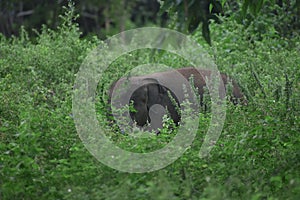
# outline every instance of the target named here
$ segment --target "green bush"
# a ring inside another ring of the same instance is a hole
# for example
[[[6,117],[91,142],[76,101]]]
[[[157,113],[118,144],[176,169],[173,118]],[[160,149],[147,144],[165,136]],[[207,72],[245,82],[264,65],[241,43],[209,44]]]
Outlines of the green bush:
[[[228,103],[227,116],[222,134],[208,158],[200,159],[198,154],[210,121],[209,113],[200,114],[199,129],[193,144],[176,162],[159,171],[141,174],[131,174],[116,171],[100,163],[87,151],[77,135],[72,114],[72,90],[76,74],[85,56],[101,42],[97,39],[87,40],[80,38],[80,33],[76,24],[72,23],[74,13],[70,11],[65,14],[57,31],[49,30],[45,27],[33,42],[28,38],[24,29],[20,37],[8,39],[0,36],[0,153],[0,199],[169,199],[298,199],[300,195],[300,152],[299,85],[300,47],[299,38],[288,42],[284,39],[265,36],[259,41],[250,41],[248,36],[256,33],[249,29],[245,29],[234,21],[224,20],[222,24],[211,24],[211,33],[213,44],[212,48],[204,45],[207,50],[214,58],[220,70],[237,80],[249,100],[248,106],[234,106]],[[161,62],[176,68],[189,64],[185,60],[167,52],[155,52],[148,50],[140,50],[120,57],[107,70],[99,84],[97,92],[97,114],[101,123],[107,124],[105,112],[105,101],[100,101],[110,84],[130,69],[140,64]],[[108,134],[115,144],[123,148],[139,152],[148,152],[164,146],[173,136],[167,129],[161,135],[145,140],[136,141],[127,135],[118,134],[112,129]],[[203,44],[203,39],[198,35],[193,35],[194,39]]]

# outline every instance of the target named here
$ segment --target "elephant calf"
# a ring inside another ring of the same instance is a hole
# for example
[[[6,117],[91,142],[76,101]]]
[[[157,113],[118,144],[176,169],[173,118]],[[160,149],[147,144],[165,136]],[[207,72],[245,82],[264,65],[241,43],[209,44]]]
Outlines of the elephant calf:
[[[178,108],[183,101],[183,96],[177,96],[172,92],[180,90],[179,88],[182,88],[182,84],[190,84],[190,78],[193,77],[193,85],[200,97],[200,105],[203,105],[204,87],[207,86],[206,81],[211,78],[211,70],[198,70],[192,67],[187,67],[174,70],[165,71],[142,76],[133,76],[129,78],[122,78],[113,84],[110,90],[109,97],[109,101],[113,103],[111,100],[113,95],[113,92],[119,88],[119,93],[121,93],[117,99],[118,102],[114,105],[121,105],[119,108],[131,102],[135,111],[131,111],[129,112],[131,120],[135,122],[138,126],[142,127],[153,120],[157,120],[159,125],[154,128],[162,128],[162,117],[165,113],[166,110],[177,126],[181,116]],[[232,92],[230,100],[236,105],[239,101],[246,103],[244,96],[236,82],[234,80],[230,80],[228,76],[224,74],[220,74],[225,87],[228,83],[232,83]],[[219,97],[224,98],[226,97],[225,90],[224,92],[220,92]],[[131,85],[125,89],[120,86],[126,84],[126,83]],[[156,107],[156,109],[152,109],[154,105],[160,105],[160,107]],[[178,81],[181,79],[186,79],[183,81]],[[150,116],[152,111],[152,117]]]

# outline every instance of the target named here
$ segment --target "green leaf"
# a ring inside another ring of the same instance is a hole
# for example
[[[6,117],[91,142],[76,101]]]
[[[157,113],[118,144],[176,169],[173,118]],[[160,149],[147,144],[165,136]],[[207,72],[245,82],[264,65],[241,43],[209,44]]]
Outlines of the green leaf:
[[[214,4],[210,4],[209,7],[209,12],[212,13],[213,5]]]
[[[221,0],[221,5],[223,9],[226,2],[226,0]]]
[[[168,12],[169,9],[174,6],[174,4],[173,0],[166,0],[168,1],[163,1],[160,9],[159,14],[161,14],[165,12]]]
[[[257,16],[258,12],[259,13],[263,5],[264,1],[262,0],[256,0],[259,2],[256,2],[256,12],[255,10]]]
[[[242,6],[242,15],[244,19],[245,17],[246,16],[250,1],[251,0],[245,0]]]
[[[252,0],[252,1],[249,5],[250,10],[251,14],[253,14],[254,16],[258,16],[257,15],[261,9],[263,4],[263,0]]]

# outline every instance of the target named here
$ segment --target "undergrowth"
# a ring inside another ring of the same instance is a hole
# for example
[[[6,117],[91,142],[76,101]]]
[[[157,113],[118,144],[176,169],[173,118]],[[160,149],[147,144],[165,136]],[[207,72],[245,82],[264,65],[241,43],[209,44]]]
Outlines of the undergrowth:
[[[248,34],[255,34],[231,21],[225,21],[221,24],[212,24],[211,28],[213,47],[204,46],[214,59],[221,72],[227,73],[238,82],[249,101],[247,106],[228,104],[225,124],[221,136],[208,157],[200,159],[198,154],[210,121],[209,115],[200,114],[199,129],[192,145],[179,159],[165,168],[158,171],[140,174],[133,174],[116,171],[96,160],[84,147],[75,129],[72,112],[72,91],[75,78],[81,64],[86,55],[101,43],[96,37],[92,40],[81,39],[77,25],[72,22],[74,14],[67,11],[58,30],[54,31],[44,27],[33,42],[23,29],[20,38],[6,38],[0,35],[0,171],[1,199],[130,199],[291,199],[299,199],[300,195],[300,120],[299,116],[300,108],[300,47],[299,38],[295,39],[291,47],[282,39],[266,35],[262,40],[253,42],[247,39]],[[100,82],[96,95],[98,120],[106,127],[108,123],[106,112],[107,91],[112,82],[123,76],[125,72],[138,65],[159,62],[177,68],[190,64],[168,52],[155,52],[148,50],[139,50],[127,55],[122,56],[109,67]],[[108,129],[107,135],[120,147],[140,151],[151,151],[166,144],[170,140],[167,129],[161,134],[146,140],[136,141],[126,134],[122,134],[116,129]],[[203,43],[201,36],[194,34],[193,39]]]

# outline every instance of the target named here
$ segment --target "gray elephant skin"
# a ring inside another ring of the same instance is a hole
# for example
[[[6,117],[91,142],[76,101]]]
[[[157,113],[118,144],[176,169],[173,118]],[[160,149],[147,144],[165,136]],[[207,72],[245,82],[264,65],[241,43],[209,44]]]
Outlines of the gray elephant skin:
[[[162,128],[162,116],[167,112],[176,125],[178,125],[181,119],[180,110],[180,105],[183,101],[183,91],[178,88],[182,88],[182,84],[190,84],[190,78],[193,77],[193,86],[196,90],[200,98],[200,105],[203,106],[204,87],[207,86],[206,81],[211,77],[211,70],[201,70],[189,67],[170,70],[163,72],[153,73],[148,75],[138,76],[134,76],[127,78],[122,78],[112,84],[109,93],[109,103],[110,105],[113,94],[119,87],[121,91],[125,91],[126,95],[121,97],[126,100],[126,104],[133,103],[133,107],[135,111],[129,111],[130,115],[131,121],[135,122],[137,126],[142,127],[154,120],[158,120],[157,124],[155,128]],[[239,102],[246,104],[247,102],[237,83],[226,75],[221,73],[220,75],[225,86],[230,82],[232,85],[232,94],[230,95],[230,99],[235,105]],[[127,90],[120,85],[124,85],[124,83],[130,83],[130,87],[132,91]],[[226,93],[220,89],[219,98],[226,98]],[[154,111],[150,108],[155,105],[161,105]],[[150,116],[152,111],[152,117]],[[153,112],[159,112],[154,114]]]

